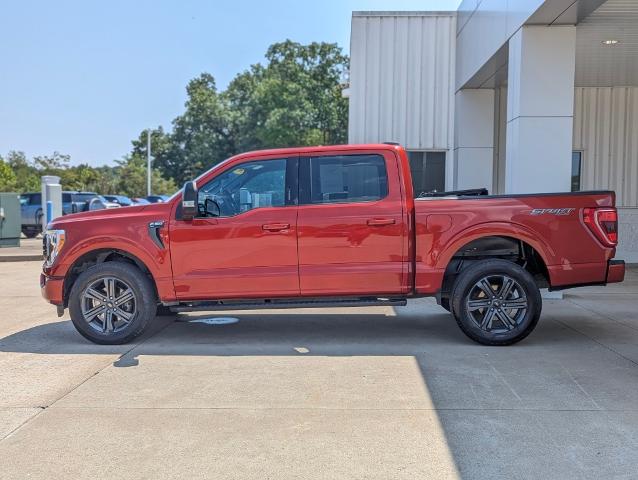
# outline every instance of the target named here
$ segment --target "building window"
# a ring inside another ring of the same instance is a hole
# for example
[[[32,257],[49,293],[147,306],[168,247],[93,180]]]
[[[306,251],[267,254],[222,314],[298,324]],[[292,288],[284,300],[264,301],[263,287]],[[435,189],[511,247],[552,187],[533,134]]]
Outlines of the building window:
[[[421,193],[438,192],[445,191],[445,172],[446,152],[435,152],[409,151],[408,155],[411,171],[414,191],[414,195],[418,197]]]
[[[581,190],[582,161],[582,151],[573,151],[572,154],[571,184],[571,191],[576,192]]]

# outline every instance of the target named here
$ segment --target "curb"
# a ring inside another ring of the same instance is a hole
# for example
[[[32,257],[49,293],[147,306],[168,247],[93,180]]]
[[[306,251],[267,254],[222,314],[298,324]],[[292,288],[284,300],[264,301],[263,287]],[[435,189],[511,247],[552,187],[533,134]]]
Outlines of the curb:
[[[0,256],[0,263],[7,262],[14,262],[35,261],[43,261],[43,258],[41,254],[36,255],[34,254],[23,254],[19,255],[10,255]]]

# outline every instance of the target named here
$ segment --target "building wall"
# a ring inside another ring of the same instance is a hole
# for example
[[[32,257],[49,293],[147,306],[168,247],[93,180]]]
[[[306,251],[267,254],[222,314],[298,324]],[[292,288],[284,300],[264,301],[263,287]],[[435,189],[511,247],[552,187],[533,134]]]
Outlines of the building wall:
[[[575,91],[574,112],[574,127],[573,150],[582,151],[582,167],[581,188],[585,190],[610,189],[616,192],[619,211],[620,242],[617,257],[638,264],[638,87],[577,87]],[[507,88],[497,89],[495,105],[495,193],[502,193],[505,164],[505,146],[504,141],[506,126],[504,111],[506,107]]]
[[[501,194],[505,192],[506,160],[506,144],[507,112],[507,87],[500,87],[495,89],[495,110],[494,119],[495,123],[494,134],[494,167],[493,171],[494,175],[492,193]]]
[[[575,89],[574,150],[583,150],[583,169],[582,188],[587,189],[612,189],[616,191],[618,206],[638,208],[638,87],[589,87]]]
[[[638,87],[584,87],[575,89],[574,149],[583,151],[582,189],[611,189],[616,191],[619,210],[619,244],[617,257],[636,263],[638,259]]]
[[[456,19],[454,13],[416,12],[354,12],[352,22],[351,47],[349,122],[349,143],[363,143],[385,141],[397,141],[410,150],[439,150],[450,151],[453,147],[454,63]]]
[[[464,0],[459,7],[458,11],[457,38],[458,48],[456,88],[462,88],[479,70],[507,41],[546,0]]]

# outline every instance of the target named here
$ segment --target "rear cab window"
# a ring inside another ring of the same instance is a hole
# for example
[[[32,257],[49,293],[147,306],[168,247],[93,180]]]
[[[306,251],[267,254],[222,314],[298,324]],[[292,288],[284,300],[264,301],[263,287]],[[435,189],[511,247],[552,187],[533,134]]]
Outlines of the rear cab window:
[[[301,203],[318,204],[368,202],[378,201],[388,196],[388,176],[384,156],[377,154],[355,154],[353,155],[342,155],[311,157],[302,163],[302,176],[305,180],[305,188],[302,188]]]

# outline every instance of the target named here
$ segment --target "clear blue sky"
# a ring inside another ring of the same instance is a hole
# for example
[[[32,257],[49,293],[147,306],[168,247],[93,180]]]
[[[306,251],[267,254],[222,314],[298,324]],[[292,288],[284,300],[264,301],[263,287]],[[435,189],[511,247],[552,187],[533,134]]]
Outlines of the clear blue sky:
[[[55,0],[4,1],[0,11],[0,156],[11,150],[22,150],[29,156],[51,153],[55,150],[70,154],[74,164],[85,162],[95,165],[109,163],[130,151],[130,142],[142,129],[161,125],[170,130],[172,119],[182,112],[187,81],[203,72],[211,72],[222,89],[239,72],[261,61],[268,45],[287,38],[301,42],[321,41],[336,42],[349,53],[350,20],[352,10],[454,10],[460,0],[261,0],[214,1],[210,0]]]

